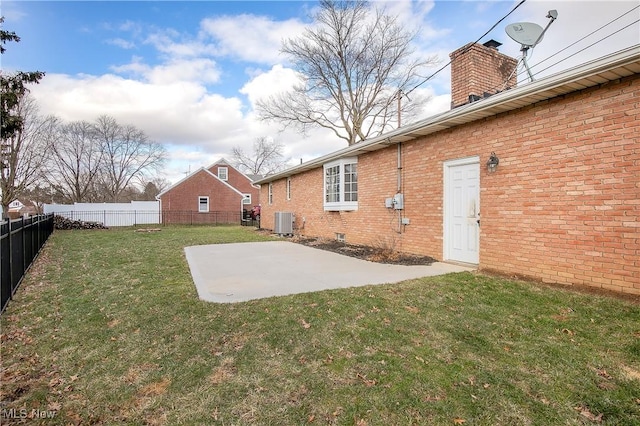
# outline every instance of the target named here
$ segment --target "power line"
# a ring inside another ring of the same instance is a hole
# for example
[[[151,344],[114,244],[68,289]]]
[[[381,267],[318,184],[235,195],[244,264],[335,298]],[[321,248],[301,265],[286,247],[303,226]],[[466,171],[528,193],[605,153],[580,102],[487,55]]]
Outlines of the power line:
[[[627,15],[640,7],[640,5],[638,5],[609,22],[588,34],[584,36],[578,40],[543,60],[532,66],[531,68],[535,68],[537,66],[559,54],[568,49],[599,31],[608,26]],[[603,37],[600,41],[605,39]]]
[[[576,55],[586,50],[614,35],[639,22],[640,22],[640,19],[635,21],[604,37],[568,56],[538,71],[537,71],[536,75]]]
[[[640,7],[640,5],[631,9],[619,16],[598,28],[562,49],[530,67],[530,68],[534,68],[581,42],[596,33],[627,15]],[[607,35],[578,51],[536,72],[535,74],[539,74],[544,71],[572,57],[618,33],[639,22],[640,20],[637,20]],[[489,92],[500,88],[503,90],[507,83],[516,71],[520,64],[521,60],[520,60],[511,74],[502,85],[495,86],[488,90]],[[518,78],[527,71],[523,70],[516,74]]]
[[[503,17],[498,21],[487,31],[474,42],[469,44],[460,54],[466,53],[471,47],[477,43],[494,29],[498,25],[505,19],[509,16],[517,9],[527,1],[525,0],[521,0],[508,14]],[[449,62],[440,68],[421,82],[405,93],[407,95],[431,79],[451,64],[451,59]]]
[[[597,44],[614,35],[631,26],[640,22],[640,19],[639,19],[614,32],[584,48],[570,55],[565,58],[558,61],[537,72],[539,73],[544,71],[580,53],[587,49],[592,47]]]

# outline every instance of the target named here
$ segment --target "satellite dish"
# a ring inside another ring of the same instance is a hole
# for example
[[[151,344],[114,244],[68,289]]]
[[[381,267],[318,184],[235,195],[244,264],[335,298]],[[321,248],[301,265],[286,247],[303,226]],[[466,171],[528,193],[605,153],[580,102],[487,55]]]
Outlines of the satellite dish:
[[[556,10],[549,10],[547,17],[551,19],[544,29],[540,26],[538,24],[526,22],[510,24],[505,29],[508,36],[521,45],[521,50],[523,53],[522,60],[529,75],[531,81],[533,82],[534,78],[529,67],[526,59],[528,50],[535,47],[539,43],[541,42],[545,33],[549,27],[557,18],[558,14]]]
[[[509,24],[505,29],[508,36],[518,43],[524,46],[533,47],[541,41],[544,30],[540,25],[528,22],[524,22],[520,23]]]

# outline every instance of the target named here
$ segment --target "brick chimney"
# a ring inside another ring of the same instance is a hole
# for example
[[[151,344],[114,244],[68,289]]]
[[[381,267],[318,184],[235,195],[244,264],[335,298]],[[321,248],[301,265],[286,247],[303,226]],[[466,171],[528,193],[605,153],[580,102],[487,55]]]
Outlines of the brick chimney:
[[[470,43],[453,52],[449,55],[451,60],[451,109],[455,108],[492,95],[504,90],[515,87],[517,83],[517,77],[514,70],[517,66],[517,60],[501,53],[496,49],[502,44],[494,40],[490,40],[484,44]]]

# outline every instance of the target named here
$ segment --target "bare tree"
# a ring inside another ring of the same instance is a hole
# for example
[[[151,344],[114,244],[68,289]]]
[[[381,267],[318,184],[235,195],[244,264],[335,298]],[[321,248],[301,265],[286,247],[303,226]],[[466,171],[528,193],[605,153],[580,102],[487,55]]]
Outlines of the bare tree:
[[[60,125],[56,133],[55,142],[52,146],[52,156],[49,167],[48,180],[50,185],[65,196],[70,202],[89,202],[94,194],[97,177],[101,169],[103,154],[98,143],[97,135],[93,124],[85,121],[78,121]]]
[[[288,55],[303,81],[291,91],[282,93],[257,103],[258,115],[265,120],[274,120],[286,125],[295,125],[305,132],[309,126],[319,126],[331,130],[350,145],[382,133],[398,122],[399,113],[403,115],[403,121],[407,121],[425,99],[417,96],[398,102],[398,95],[414,88],[424,78],[420,75],[424,69],[437,63],[437,58],[416,59],[411,46],[416,34],[405,30],[397,18],[386,14],[383,10],[370,8],[368,2],[361,0],[349,1],[321,0],[319,10],[315,16],[317,27],[306,30],[302,36],[287,40],[283,43],[282,52]]]
[[[48,203],[53,203],[55,199],[62,201],[60,198],[60,194],[56,193],[54,189],[46,184],[45,182],[41,182],[29,187],[23,194],[23,197],[35,207],[38,214],[42,214],[44,211],[44,205]]]
[[[149,139],[144,132],[134,126],[118,124],[114,118],[107,116],[101,116],[96,121],[95,130],[103,155],[103,165],[100,176],[102,187],[112,202],[118,202],[123,191],[136,179],[160,169],[166,160],[166,150],[162,145]]]
[[[18,71],[14,73],[7,73],[0,70],[0,184],[2,213],[6,214],[10,203],[19,197],[34,182],[40,177],[42,162],[47,150],[38,150],[37,144],[42,143],[40,130],[49,123],[49,119],[42,119],[37,114],[37,109],[34,101],[28,97],[27,84],[36,84],[45,76],[44,72],[37,71],[33,72]],[[4,54],[6,50],[4,46],[7,42],[19,42],[20,38],[15,33],[0,29],[0,54]],[[0,17],[0,24],[4,24],[4,17]]]
[[[0,189],[2,210],[6,214],[9,204],[21,196],[32,186],[41,180],[43,175],[51,141],[50,136],[57,121],[53,116],[42,117],[38,113],[38,109],[34,99],[25,93],[13,109],[15,116],[20,117],[21,124],[16,127],[10,135],[3,135],[1,147]]]
[[[285,169],[290,158],[285,158],[283,154],[284,145],[276,141],[271,141],[267,138],[261,137],[255,140],[253,144],[253,152],[249,155],[241,148],[236,146],[232,150],[232,159],[234,166],[244,173],[256,175],[269,175]]]

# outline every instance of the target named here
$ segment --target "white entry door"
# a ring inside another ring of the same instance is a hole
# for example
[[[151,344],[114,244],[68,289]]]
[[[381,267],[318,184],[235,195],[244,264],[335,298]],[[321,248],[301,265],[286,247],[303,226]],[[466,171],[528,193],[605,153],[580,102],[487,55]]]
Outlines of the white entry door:
[[[479,227],[480,213],[479,208],[480,204],[479,199],[479,158],[475,157],[455,161],[445,162],[444,169],[445,186],[444,191],[444,256],[446,260],[457,261],[474,264],[479,264]]]

